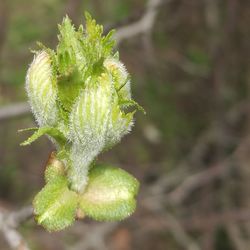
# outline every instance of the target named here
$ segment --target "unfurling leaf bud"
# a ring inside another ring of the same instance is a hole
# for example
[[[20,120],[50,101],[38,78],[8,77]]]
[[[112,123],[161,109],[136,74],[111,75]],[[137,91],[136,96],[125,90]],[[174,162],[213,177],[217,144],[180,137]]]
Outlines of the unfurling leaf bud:
[[[118,93],[121,97],[123,99],[131,99],[130,79],[129,75],[124,65],[118,60],[114,58],[108,58],[104,61],[104,65],[108,71],[112,74],[113,79],[115,88],[116,88]]]
[[[30,104],[34,115],[40,127],[41,126],[52,126],[56,125],[58,117],[57,116],[57,107],[56,103],[57,95],[57,88],[55,78],[52,73],[51,60],[48,54],[44,51],[38,52],[29,68],[26,79],[26,88],[28,95]]]
[[[133,113],[124,114],[120,109],[118,102],[118,97],[111,74],[106,72],[97,77],[97,79],[90,80],[85,88],[80,95],[71,112],[70,127],[71,128],[70,132],[73,145],[71,155],[72,168],[70,172],[70,178],[72,178],[73,188],[74,189],[79,192],[83,191],[86,184],[87,184],[85,176],[87,172],[86,168],[88,168],[97,155],[106,148],[107,148],[119,141],[122,136],[127,132],[128,132],[132,124]],[[73,181],[77,179],[80,181]]]
[[[33,203],[38,223],[51,231],[60,230],[71,224],[79,213],[81,218],[86,215],[98,220],[118,220],[127,217],[134,211],[136,203],[135,198],[138,191],[138,182],[129,174],[122,170],[107,166],[96,166],[95,162],[98,155],[102,152],[110,148],[120,141],[122,137],[130,131],[133,124],[133,119],[136,109],[144,110],[131,98],[130,77],[125,67],[119,60],[118,54],[113,52],[114,42],[112,38],[113,32],[103,36],[103,27],[98,24],[86,13],[86,30],[81,25],[77,31],[67,16],[60,27],[59,43],[55,52],[41,45],[42,49],[38,51],[27,73],[26,87],[31,107],[40,128],[32,128],[36,132],[21,145],[28,145],[45,134],[57,145],[57,152],[52,155],[45,172],[46,185],[36,196]]]

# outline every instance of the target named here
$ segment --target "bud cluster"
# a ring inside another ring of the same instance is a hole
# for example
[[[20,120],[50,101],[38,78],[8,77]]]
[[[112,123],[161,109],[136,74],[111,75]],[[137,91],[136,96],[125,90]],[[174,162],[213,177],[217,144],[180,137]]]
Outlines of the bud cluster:
[[[136,109],[142,109],[136,102],[131,99],[130,78],[124,65],[120,62],[118,53],[113,52],[114,42],[112,38],[113,30],[103,37],[103,27],[95,22],[90,15],[86,13],[86,28],[80,27],[76,30],[67,16],[59,26],[59,43],[55,51],[40,45],[41,49],[36,52],[34,59],[28,70],[26,80],[26,88],[31,108],[39,126],[34,133],[23,145],[29,144],[46,133],[57,147],[57,153],[53,155],[53,163],[47,163],[47,184],[35,198],[34,207],[38,222],[43,225],[49,230],[59,230],[71,223],[77,209],[82,209],[82,213],[94,218],[104,220],[122,219],[131,214],[135,206],[134,197],[137,193],[138,185],[137,181],[125,171],[106,166],[97,166],[95,162],[96,158],[101,152],[110,148],[120,141],[122,137],[130,131],[133,124],[133,117]],[[61,200],[59,205],[54,205],[59,194]],[[54,214],[66,211],[70,211],[63,216]],[[62,169],[58,172],[56,166],[60,165]],[[114,186],[110,181],[114,179]],[[41,205],[45,202],[49,206]]]

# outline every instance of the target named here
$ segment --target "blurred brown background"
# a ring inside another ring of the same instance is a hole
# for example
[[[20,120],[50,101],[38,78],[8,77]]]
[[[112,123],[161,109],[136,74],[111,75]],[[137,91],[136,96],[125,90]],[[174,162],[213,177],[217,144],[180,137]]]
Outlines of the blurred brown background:
[[[114,250],[246,250],[250,249],[250,67],[250,0],[123,0],[85,0],[0,0],[0,249],[68,250],[82,250],[86,249],[101,250],[109,249]],[[35,126],[34,121],[28,109],[24,85],[26,71],[33,57],[29,50],[36,47],[36,41],[41,41],[53,49],[57,42],[57,25],[67,13],[77,26],[82,23],[84,10],[89,11],[98,22],[103,24],[106,32],[113,27],[117,29],[118,47],[121,57],[132,76],[132,89],[134,98],[146,109],[147,115],[137,114],[135,126],[131,134],[125,137],[120,144],[107,153],[103,154],[99,159],[124,168],[136,176],[141,183],[137,212],[127,220],[117,223],[98,223],[87,219],[77,222],[70,228],[62,232],[50,234],[36,224],[30,216],[30,204],[34,195],[43,185],[43,170],[49,154],[53,149],[51,143],[44,137],[27,148],[18,146],[28,135],[16,133],[18,129]],[[15,238],[8,238],[10,232],[14,233]]]

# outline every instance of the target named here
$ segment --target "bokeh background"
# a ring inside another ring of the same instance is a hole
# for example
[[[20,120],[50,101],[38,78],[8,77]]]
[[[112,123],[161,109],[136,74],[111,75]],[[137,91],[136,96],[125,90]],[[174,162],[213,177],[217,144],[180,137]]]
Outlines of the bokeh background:
[[[19,144],[29,135],[16,132],[19,129],[35,126],[34,120],[27,108],[27,99],[24,87],[26,71],[33,57],[29,50],[36,48],[37,40],[54,49],[57,42],[57,25],[67,13],[76,25],[84,23],[83,14],[87,9],[98,22],[103,24],[105,32],[116,27],[120,55],[132,76],[132,89],[134,98],[146,109],[147,115],[138,112],[132,133],[125,137],[119,145],[99,157],[99,161],[105,161],[124,168],[138,178],[141,184],[137,210],[129,219],[118,223],[99,223],[86,219],[75,223],[71,228],[59,233],[49,233],[37,225],[32,218],[13,226],[23,238],[22,246],[11,246],[4,233],[4,216],[0,216],[0,250],[25,249],[25,243],[33,250],[82,250],[86,249],[101,250],[109,249],[114,250],[245,250],[250,249],[250,79],[250,0],[125,0],[121,1],[113,0],[0,0],[0,214],[4,215],[30,205],[33,197],[43,185],[43,170],[49,154],[53,149],[51,143],[45,137],[28,147],[20,147]]]

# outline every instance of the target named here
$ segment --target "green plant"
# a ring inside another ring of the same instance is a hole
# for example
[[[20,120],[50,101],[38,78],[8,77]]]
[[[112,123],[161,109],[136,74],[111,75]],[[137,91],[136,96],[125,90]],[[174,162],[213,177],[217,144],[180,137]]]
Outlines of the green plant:
[[[119,142],[122,137],[130,131],[133,124],[133,117],[137,109],[144,110],[131,98],[130,83],[130,78],[123,64],[119,60],[119,54],[113,52],[114,43],[112,31],[103,37],[103,27],[95,22],[87,12],[86,17],[86,30],[81,25],[77,31],[67,16],[60,26],[59,43],[55,51],[51,50],[40,44],[40,50],[35,52],[35,57],[27,73],[26,88],[32,110],[39,127],[24,130],[35,130],[34,134],[21,145],[27,145],[46,134],[56,147],[57,151],[52,153],[46,167],[45,176],[46,185],[36,196],[33,203],[35,215],[38,223],[44,226],[47,230],[52,231],[60,230],[72,224],[76,217],[81,218],[85,215],[97,220],[120,220],[126,218],[134,211],[136,204],[135,197],[138,191],[139,183],[133,176],[121,169],[105,165],[99,165],[95,163],[96,157],[102,152],[109,149],[114,145]]]

